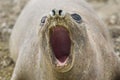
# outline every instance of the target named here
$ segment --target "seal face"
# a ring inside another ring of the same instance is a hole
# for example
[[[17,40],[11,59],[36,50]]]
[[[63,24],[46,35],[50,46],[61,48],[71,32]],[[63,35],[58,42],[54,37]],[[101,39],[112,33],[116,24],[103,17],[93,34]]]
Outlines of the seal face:
[[[57,10],[55,9],[50,12],[50,14],[46,17],[48,18],[44,17],[43,17],[41,21],[42,25],[44,23],[43,27],[41,27],[42,36],[41,34],[41,36],[45,37],[45,39],[43,38],[40,39],[44,39],[42,43],[43,43],[42,46],[45,45],[46,45],[45,49],[48,49],[45,51],[50,51],[45,53],[49,53],[49,58],[51,62],[51,64],[54,68],[55,69],[60,72],[64,72],[68,71],[72,68],[74,60],[75,55],[73,51],[74,45],[73,33],[72,32],[74,26],[75,28],[76,24],[80,24],[81,20],[81,17],[77,14],[72,14],[72,15],[68,13],[66,13],[62,10]],[[75,21],[77,23],[75,24],[72,22],[74,21],[71,21],[71,19]]]

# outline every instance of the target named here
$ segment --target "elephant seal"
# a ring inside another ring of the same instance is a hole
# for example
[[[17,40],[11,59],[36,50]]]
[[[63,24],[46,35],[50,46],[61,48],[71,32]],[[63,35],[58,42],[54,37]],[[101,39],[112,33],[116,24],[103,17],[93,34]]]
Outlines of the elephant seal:
[[[112,46],[113,46],[112,42],[110,38],[109,33],[104,24],[98,17],[94,11],[85,1],[81,0],[43,0],[45,1],[39,0],[31,0],[22,12],[17,21],[14,27],[10,40],[10,47],[11,55],[14,60],[16,63],[14,71],[11,80],[120,80],[120,63],[118,58],[115,54]]]

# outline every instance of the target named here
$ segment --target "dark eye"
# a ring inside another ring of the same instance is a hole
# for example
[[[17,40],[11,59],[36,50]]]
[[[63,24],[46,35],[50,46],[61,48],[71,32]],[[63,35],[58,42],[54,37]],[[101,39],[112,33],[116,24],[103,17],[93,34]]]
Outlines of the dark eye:
[[[47,16],[43,16],[45,17],[42,17],[40,25],[43,26],[46,20]]]
[[[41,23],[45,23],[47,16],[44,16],[43,18],[42,16]]]
[[[71,14],[71,16],[77,23],[81,23],[82,20],[80,15],[79,15],[75,13],[73,14]]]

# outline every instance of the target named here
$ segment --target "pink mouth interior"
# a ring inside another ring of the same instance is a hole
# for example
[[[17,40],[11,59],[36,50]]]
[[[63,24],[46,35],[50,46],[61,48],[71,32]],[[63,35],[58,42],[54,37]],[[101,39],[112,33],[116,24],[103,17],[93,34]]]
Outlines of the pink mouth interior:
[[[68,57],[70,53],[71,43],[70,36],[69,38],[69,33],[64,27],[60,26],[56,26],[55,28],[52,28],[50,36],[50,41],[53,53],[58,60],[62,63],[65,62],[65,61]]]

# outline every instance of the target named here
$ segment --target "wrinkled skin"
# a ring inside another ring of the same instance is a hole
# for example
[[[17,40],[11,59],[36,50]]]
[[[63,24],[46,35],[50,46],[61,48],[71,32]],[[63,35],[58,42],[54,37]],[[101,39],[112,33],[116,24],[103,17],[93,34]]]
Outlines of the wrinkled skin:
[[[31,0],[27,6],[25,8],[19,17],[15,25],[11,36],[10,43],[10,48],[11,56],[16,63],[14,71],[11,80],[120,80],[120,63],[117,56],[115,54],[113,49],[113,45],[109,36],[109,33],[102,21],[98,18],[95,12],[91,8],[88,4],[81,0],[51,0]],[[52,60],[51,56],[53,56],[50,46],[49,39],[50,35],[49,34],[49,28],[54,25],[66,25],[70,35],[71,42],[71,52],[70,56],[72,56],[71,61],[72,62],[69,62],[67,66],[59,68],[59,67],[54,66],[54,60]],[[58,19],[52,18],[47,18],[46,23],[45,23],[41,25],[40,19],[44,16],[49,15],[49,12],[53,9],[61,9],[65,11],[67,15],[65,15],[65,18],[60,18],[58,15]],[[82,22],[78,23],[77,23],[72,19],[70,15],[71,13],[75,13],[79,14],[82,18]]]

